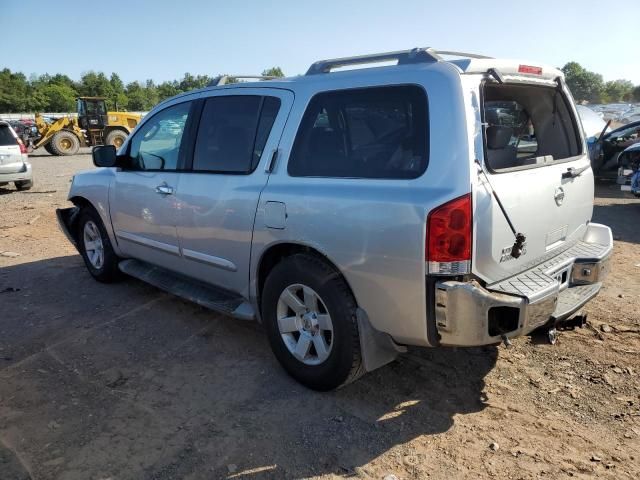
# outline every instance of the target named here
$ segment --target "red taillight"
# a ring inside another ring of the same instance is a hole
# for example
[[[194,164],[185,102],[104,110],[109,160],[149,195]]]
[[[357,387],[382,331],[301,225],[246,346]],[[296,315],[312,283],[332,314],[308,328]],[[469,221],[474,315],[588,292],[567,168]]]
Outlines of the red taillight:
[[[27,148],[26,147],[22,141],[23,140],[18,139],[18,142],[21,154],[27,154],[28,152]]]
[[[519,65],[518,72],[521,73],[529,74],[542,75],[542,68],[540,67],[525,65]]]
[[[472,217],[471,194],[467,194],[439,206],[430,212],[427,219],[426,246],[426,259],[428,263],[428,273],[435,274],[457,274],[470,273],[472,230]]]

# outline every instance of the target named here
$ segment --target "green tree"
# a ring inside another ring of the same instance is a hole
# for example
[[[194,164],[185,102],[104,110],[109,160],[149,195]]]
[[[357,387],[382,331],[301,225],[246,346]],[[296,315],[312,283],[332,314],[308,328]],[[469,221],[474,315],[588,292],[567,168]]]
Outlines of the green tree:
[[[632,101],[634,84],[627,80],[615,80],[607,82],[604,87],[604,91],[603,100],[610,103],[624,101]]]
[[[44,98],[45,105],[39,109],[49,112],[71,112],[75,111],[75,99],[77,95],[74,89],[66,85],[51,83],[38,88],[39,92]],[[37,108],[33,108],[33,110],[40,110]]]
[[[269,76],[281,78],[286,76],[285,75],[281,68],[276,66],[268,69],[263,70],[262,75],[263,76]]]
[[[81,96],[95,96],[108,98],[112,98],[113,94],[113,90],[110,82],[107,78],[104,73],[100,72],[98,73],[90,71],[81,76],[81,79],[79,87],[79,92]]]
[[[633,89],[632,94],[633,100],[637,102],[640,102],[640,84]]]
[[[600,102],[604,89],[604,83],[601,75],[588,71],[576,62],[568,62],[562,69],[566,82],[576,101],[586,101],[596,103]]]
[[[28,98],[29,84],[24,74],[18,72],[13,73],[7,68],[0,71],[0,112],[12,113],[17,112],[23,112],[28,110]]]

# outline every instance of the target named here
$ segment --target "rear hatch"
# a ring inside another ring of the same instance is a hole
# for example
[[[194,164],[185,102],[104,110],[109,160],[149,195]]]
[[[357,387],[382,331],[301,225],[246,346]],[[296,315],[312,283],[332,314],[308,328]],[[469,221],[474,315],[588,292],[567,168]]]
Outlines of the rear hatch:
[[[528,83],[524,82],[499,83],[486,81],[481,88],[484,141],[484,168],[488,175],[479,175],[479,183],[475,188],[475,218],[473,272],[490,284],[514,275],[543,262],[571,246],[583,233],[592,215],[594,190],[593,175],[573,102],[563,86],[549,82]],[[512,253],[515,238],[507,220],[491,193],[492,189],[496,192],[516,231],[524,234],[526,238],[521,255],[516,259]]]
[[[23,157],[17,136],[7,123],[0,123],[0,174],[17,173],[23,170]]]

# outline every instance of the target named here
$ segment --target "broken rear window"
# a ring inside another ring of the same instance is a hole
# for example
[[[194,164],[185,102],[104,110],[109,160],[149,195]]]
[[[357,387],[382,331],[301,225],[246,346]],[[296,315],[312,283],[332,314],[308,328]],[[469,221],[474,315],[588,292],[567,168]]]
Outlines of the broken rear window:
[[[514,168],[542,165],[571,158],[582,154],[582,143],[574,116],[567,98],[559,88],[525,85],[501,85],[487,84],[484,89],[484,111],[486,150],[486,162],[490,169],[496,171]]]

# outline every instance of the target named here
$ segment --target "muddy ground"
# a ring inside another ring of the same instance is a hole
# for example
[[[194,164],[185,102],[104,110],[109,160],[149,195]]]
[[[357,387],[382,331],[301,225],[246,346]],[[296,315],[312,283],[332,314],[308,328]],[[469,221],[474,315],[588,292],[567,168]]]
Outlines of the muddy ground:
[[[260,326],[214,314],[132,279],[111,286],[93,282],[78,255],[56,227],[54,209],[64,203],[73,172],[92,166],[88,154],[58,159],[36,151],[32,156],[36,183],[33,191],[17,193],[12,187],[0,188],[0,343],[0,479],[130,479],[395,478],[580,478],[640,479],[640,201],[622,198],[615,185],[598,185],[594,220],[611,225],[616,240],[613,270],[600,296],[587,307],[589,327],[562,334],[556,346],[535,344],[529,337],[516,340],[512,348],[413,350],[395,362],[334,393],[314,393],[292,381],[275,362]]]

